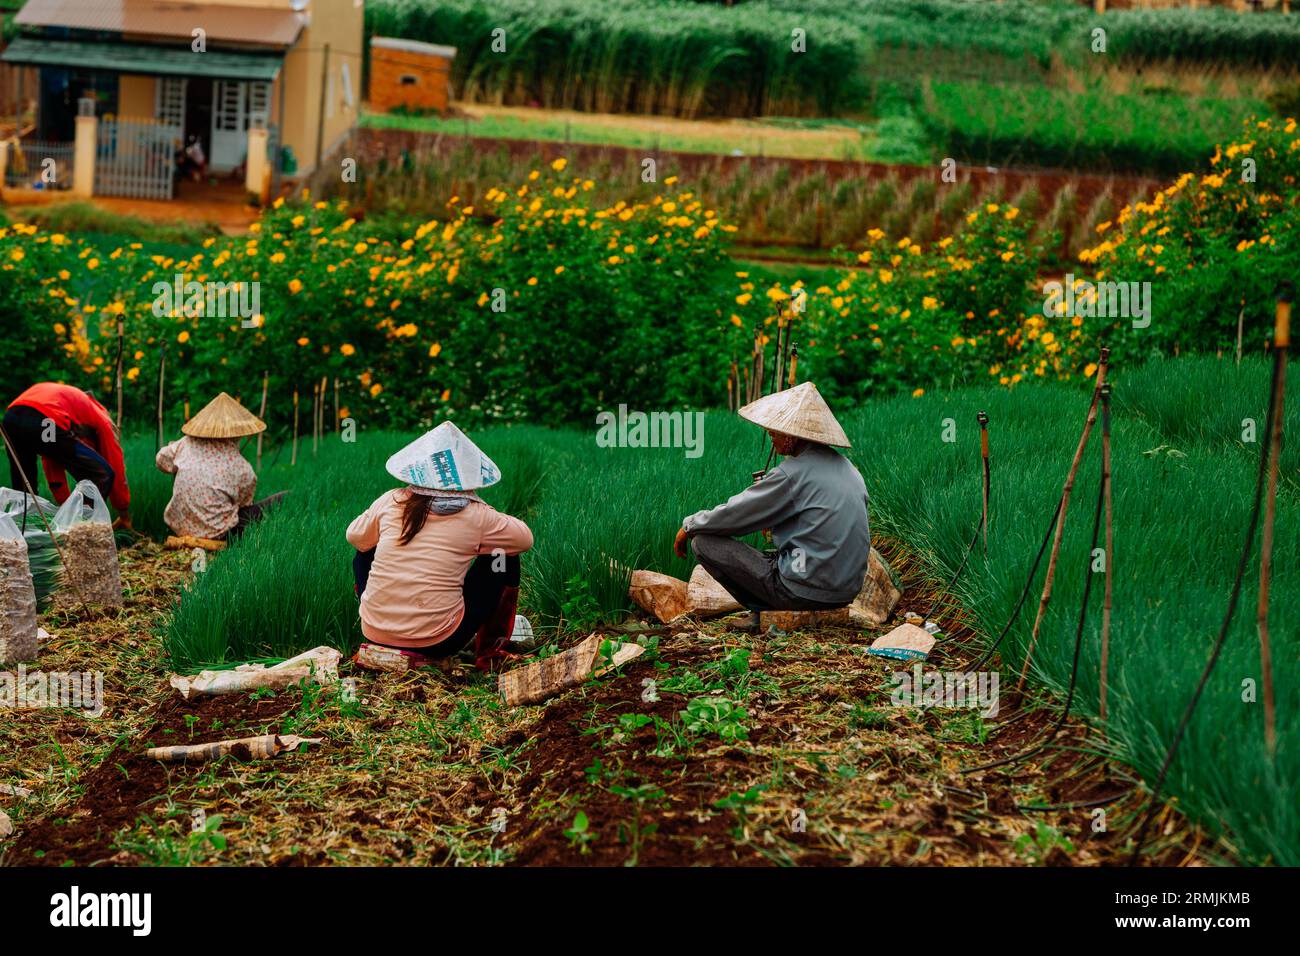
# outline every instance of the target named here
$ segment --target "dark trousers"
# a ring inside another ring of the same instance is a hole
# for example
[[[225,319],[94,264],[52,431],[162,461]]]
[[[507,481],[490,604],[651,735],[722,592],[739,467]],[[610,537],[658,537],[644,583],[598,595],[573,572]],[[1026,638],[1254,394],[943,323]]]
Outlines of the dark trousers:
[[[495,571],[492,566],[498,558],[491,555],[480,555],[472,563],[467,571],[463,586],[464,616],[455,631],[445,639],[428,647],[419,649],[420,653],[432,658],[444,658],[452,656],[468,646],[501,605],[503,597],[510,593],[517,594],[521,577],[521,561],[518,555],[504,556],[504,568]],[[364,593],[376,551],[372,550],[356,553],[352,560],[358,598]]]
[[[699,562],[720,585],[744,607],[752,611],[791,610],[807,611],[828,610],[844,607],[850,602],[828,603],[806,599],[791,592],[781,578],[775,552],[762,552],[736,539],[718,535],[698,534],[691,538],[692,547]]]
[[[51,440],[47,441],[51,431],[46,427],[47,416],[37,409],[21,405],[9,408],[4,414],[3,426],[13,448],[9,456],[11,488],[24,492],[23,475],[35,491],[38,485],[37,466],[39,458],[45,458],[61,467],[74,481],[91,480],[107,502],[115,479],[114,471],[107,461],[88,445],[80,440],[69,430],[54,426]],[[57,498],[60,490],[71,490],[50,488]]]
[[[230,529],[224,536],[227,540],[232,541],[239,537],[251,524],[262,519],[267,512],[277,506],[288,492],[286,491],[274,494],[264,499],[238,509],[238,518],[236,526]]]

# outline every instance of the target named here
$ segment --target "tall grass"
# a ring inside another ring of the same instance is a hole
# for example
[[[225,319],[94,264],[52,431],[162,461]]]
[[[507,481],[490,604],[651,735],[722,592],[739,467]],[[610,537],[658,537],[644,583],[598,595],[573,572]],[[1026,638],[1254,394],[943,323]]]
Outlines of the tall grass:
[[[316,458],[301,449],[297,466],[283,459],[260,475],[258,496],[288,490],[284,504],[211,561],[182,596],[180,604],[164,628],[164,644],[172,667],[182,669],[269,656],[287,656],[323,643],[351,652],[361,639],[351,566],[353,551],[343,535],[348,524],[386,490],[398,485],[383,469],[386,459],[415,436],[383,432],[362,432],[354,444],[329,435]],[[528,426],[482,430],[472,436],[502,470],[503,481],[481,493],[495,508],[528,519],[539,502],[544,480],[573,452],[554,433]]]
[[[1185,358],[1118,375],[1113,445],[1115,529],[1109,747],[1152,780],[1203,666],[1227,600],[1250,504],[1257,446],[1239,442],[1240,419],[1262,419],[1267,373],[1260,362]],[[1087,404],[1086,392],[1044,383],[1015,390],[969,389],[898,398],[839,413],[872,496],[872,528],[906,540],[940,577],[952,574],[979,515],[977,409],[992,416],[993,485],[988,555],[977,555],[956,589],[986,634],[997,633],[1011,612],[1055,503]],[[745,486],[766,458],[758,429],[716,412],[706,419],[702,456],[690,460],[681,449],[597,449],[591,433],[493,429],[474,436],[502,467],[505,478],[495,500],[529,517],[538,544],[525,559],[524,605],[542,623],[556,623],[583,602],[614,620],[627,609],[626,584],[633,566],[686,577],[691,565],[671,553],[672,537],[684,515],[713,505]],[[215,559],[187,593],[166,629],[167,650],[177,667],[291,652],[324,642],[350,650],[359,638],[343,526],[389,483],[381,463],[403,436],[370,435],[353,447],[326,446],[318,460],[301,464],[281,484],[295,488],[293,503]],[[1288,479],[1278,504],[1272,617],[1279,735],[1275,762],[1264,751],[1260,705],[1242,703],[1242,681],[1261,679],[1252,615],[1242,610],[1168,779],[1168,792],[1209,830],[1228,834],[1244,862],[1300,863],[1300,811],[1290,789],[1300,770],[1300,678],[1286,663],[1300,652],[1300,476],[1293,452],[1285,462]],[[1096,444],[1079,474],[1052,598],[1032,665],[1035,678],[1062,693],[1069,680],[1076,616],[1091,558],[1087,533],[1098,480]],[[1100,597],[1094,587],[1093,608],[1085,631],[1075,712],[1097,716]],[[1004,683],[1018,674],[1032,622],[1032,605],[1012,629],[1003,648]],[[1257,584],[1248,575],[1240,608],[1252,608]],[[1300,389],[1293,381],[1289,427],[1295,431]],[[947,418],[958,422],[956,442],[942,440]]]

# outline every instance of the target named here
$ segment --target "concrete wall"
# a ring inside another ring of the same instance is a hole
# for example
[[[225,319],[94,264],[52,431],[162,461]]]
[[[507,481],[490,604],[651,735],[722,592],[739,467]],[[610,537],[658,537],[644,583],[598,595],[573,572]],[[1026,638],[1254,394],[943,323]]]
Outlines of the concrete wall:
[[[135,118],[154,118],[156,107],[156,77],[121,74],[119,78],[118,115],[122,117]]]
[[[282,123],[282,141],[292,147],[302,173],[311,171],[315,166],[318,149],[327,158],[332,147],[347,134],[356,123],[361,97],[362,50],[364,39],[364,7],[355,0],[310,0],[311,22],[286,56],[282,75],[286,113]],[[352,99],[350,107],[345,100],[344,64],[350,79]],[[280,93],[276,88],[274,113],[278,118]],[[324,122],[318,125],[322,101],[324,105]],[[324,49],[327,43],[330,48],[327,63]]]

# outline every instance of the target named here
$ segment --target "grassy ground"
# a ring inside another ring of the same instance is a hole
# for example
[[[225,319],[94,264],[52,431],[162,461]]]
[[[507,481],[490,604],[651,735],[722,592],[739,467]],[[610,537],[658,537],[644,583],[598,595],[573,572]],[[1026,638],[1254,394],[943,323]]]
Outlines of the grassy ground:
[[[878,158],[864,126],[849,120],[837,121],[689,120],[670,117],[627,114],[610,114],[459,103],[451,117],[366,113],[361,116],[361,125],[480,137],[597,144],[711,154],[766,156],[809,159],[864,160]]]
[[[33,791],[27,799],[0,797],[19,831],[0,848],[0,864],[99,865],[626,864],[1118,864],[1142,804],[1126,771],[1102,757],[1067,747],[1009,770],[962,775],[961,768],[1017,749],[1052,718],[1037,700],[1002,728],[968,711],[892,707],[886,676],[895,666],[864,654],[871,633],[831,630],[757,639],[713,625],[686,625],[642,638],[652,649],[622,674],[596,681],[538,707],[504,708],[492,680],[463,665],[450,674],[375,675],[343,668],[358,683],[355,701],[314,687],[186,704],[166,685],[158,628],[188,569],[189,556],[142,542],[122,554],[128,603],[122,613],[71,615],[46,622],[55,636],[39,662],[43,670],[104,670],[108,710],[98,721],[60,711],[21,712],[0,727],[7,763],[4,781]],[[266,731],[324,737],[324,742],[270,762],[242,763],[232,757],[201,766],[163,765],[141,756],[147,746],[211,740]],[[1167,811],[1150,859],[1169,864],[1214,861],[1227,850]],[[906,607],[927,605],[934,593],[915,562],[885,546],[907,588]],[[952,610],[945,645],[958,657],[974,636]],[[1026,810],[1021,807],[1104,800],[1102,826],[1094,809]],[[1063,739],[1088,748],[1085,728],[1071,724]],[[719,699],[743,709],[717,718]]]

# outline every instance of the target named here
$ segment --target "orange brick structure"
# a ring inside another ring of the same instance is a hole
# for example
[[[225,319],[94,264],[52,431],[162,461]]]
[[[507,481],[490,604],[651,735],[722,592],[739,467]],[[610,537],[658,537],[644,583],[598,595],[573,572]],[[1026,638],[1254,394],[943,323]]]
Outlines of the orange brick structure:
[[[371,108],[384,113],[400,106],[413,111],[429,111],[446,112],[449,100],[450,72],[456,49],[451,47],[395,38],[373,37],[371,41],[371,60],[369,94]]]

